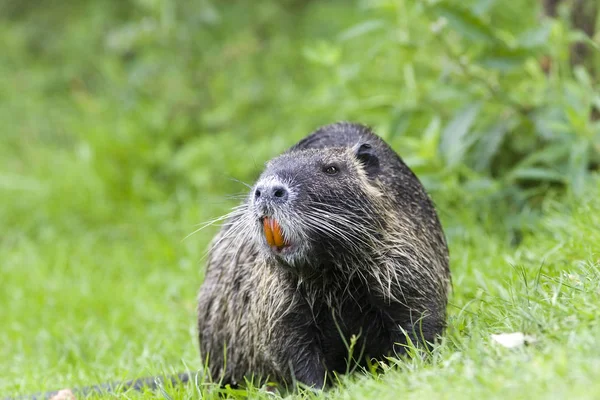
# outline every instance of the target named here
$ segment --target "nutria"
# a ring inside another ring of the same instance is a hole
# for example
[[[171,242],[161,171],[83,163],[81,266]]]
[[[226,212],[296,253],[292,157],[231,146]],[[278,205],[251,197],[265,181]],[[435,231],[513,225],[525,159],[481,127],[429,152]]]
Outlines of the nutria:
[[[198,297],[198,322],[200,351],[208,366],[212,379],[235,385],[249,378],[274,381],[285,385],[295,382],[318,388],[324,387],[332,373],[344,373],[348,368],[351,337],[355,335],[353,363],[365,366],[368,360],[403,354],[408,341],[421,346],[433,343],[444,330],[450,276],[447,244],[432,202],[418,179],[393,150],[367,127],[350,123],[338,123],[322,127],[268,163],[244,202],[232,211],[210,246],[206,275]]]

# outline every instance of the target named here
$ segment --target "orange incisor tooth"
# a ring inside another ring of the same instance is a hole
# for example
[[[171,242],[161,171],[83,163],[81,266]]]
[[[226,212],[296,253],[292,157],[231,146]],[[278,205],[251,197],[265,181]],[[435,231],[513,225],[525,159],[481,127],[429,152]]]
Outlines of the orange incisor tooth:
[[[267,243],[271,246],[281,247],[285,245],[285,240],[284,240],[280,225],[274,219],[266,217],[263,221],[263,227],[265,236]]]
[[[265,217],[263,220],[263,229],[266,240],[269,246],[273,246],[274,244],[273,233],[271,229],[270,219]]]
[[[274,220],[272,220],[272,226],[273,236],[274,242],[277,247],[281,247],[285,245],[285,243],[280,225]]]

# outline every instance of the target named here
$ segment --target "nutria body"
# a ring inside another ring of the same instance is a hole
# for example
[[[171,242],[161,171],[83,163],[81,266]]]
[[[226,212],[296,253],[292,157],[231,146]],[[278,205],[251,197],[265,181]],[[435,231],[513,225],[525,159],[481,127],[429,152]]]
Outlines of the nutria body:
[[[387,355],[402,354],[408,337],[415,343],[433,342],[444,330],[450,276],[446,241],[433,205],[418,179],[386,143],[361,124],[339,123],[321,128],[269,163],[244,202],[231,213],[211,245],[205,279],[199,293],[198,322],[201,356],[207,360],[212,379],[234,384],[251,377],[288,384],[296,381],[316,387],[323,387],[329,372],[346,372],[348,365],[348,344],[353,334],[358,337],[353,354],[355,361],[363,366],[367,358],[381,359]]]

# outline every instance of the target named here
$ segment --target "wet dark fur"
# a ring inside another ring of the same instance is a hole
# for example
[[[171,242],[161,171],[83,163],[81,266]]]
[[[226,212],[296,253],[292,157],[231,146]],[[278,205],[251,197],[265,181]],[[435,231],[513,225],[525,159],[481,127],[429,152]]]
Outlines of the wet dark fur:
[[[211,247],[205,280],[199,292],[198,321],[201,356],[206,359],[213,379],[235,384],[253,376],[261,382],[267,379],[287,384],[297,381],[317,387],[323,387],[328,373],[346,371],[348,364],[348,344],[352,335],[359,337],[353,358],[363,366],[368,359],[403,353],[407,335],[416,343],[433,342],[444,330],[450,276],[446,241],[432,203],[417,178],[394,151],[381,139],[364,126],[346,123],[338,123],[321,128],[269,163],[245,202],[230,215]],[[259,219],[262,214],[272,216],[280,222],[285,236],[299,247],[289,256],[276,256],[266,244]],[[259,203],[255,188],[282,184],[289,189],[290,197],[285,203]],[[323,171],[334,164],[340,173],[332,177]]]

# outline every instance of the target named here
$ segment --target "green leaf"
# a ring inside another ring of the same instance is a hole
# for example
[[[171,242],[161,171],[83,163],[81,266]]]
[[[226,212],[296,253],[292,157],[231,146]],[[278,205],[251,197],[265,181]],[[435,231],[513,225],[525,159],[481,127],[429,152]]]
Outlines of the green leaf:
[[[600,110],[600,95],[594,95],[591,101],[594,106],[599,110]]]
[[[497,1],[498,0],[480,0],[473,4],[472,7],[473,13],[477,15],[483,15],[487,13],[489,13],[490,9],[494,6]]]
[[[441,121],[440,117],[438,115],[434,115],[422,135],[422,139],[419,145],[419,153],[424,159],[431,160],[437,158],[436,156],[439,152],[440,131]]]
[[[588,88],[592,88],[593,86],[592,80],[587,71],[583,66],[579,65],[575,66],[573,71],[575,76],[577,80],[582,86],[583,87]]]
[[[532,166],[536,164],[555,165],[559,165],[563,164],[562,160],[567,156],[572,146],[571,142],[560,141],[562,142],[555,142],[541,150],[534,152],[521,161],[518,165],[517,168]]]
[[[341,33],[338,38],[341,41],[345,41],[359,37],[380,29],[385,26],[384,22],[380,20],[368,20],[352,27]]]
[[[585,36],[583,40],[584,41],[591,46],[597,51],[600,52],[600,43],[598,43],[598,39],[593,39],[586,35]]]
[[[548,41],[551,30],[552,24],[548,21],[543,21],[540,26],[525,31],[520,34],[517,39],[518,47],[523,48],[534,48],[543,46],[548,44]]]
[[[403,135],[406,131],[412,120],[414,114],[413,110],[402,110],[395,115],[390,124],[390,137],[392,138],[397,137]]]
[[[569,158],[568,167],[569,184],[574,194],[579,195],[584,190],[586,178],[587,178],[590,159],[590,142],[581,140],[573,146],[572,146]]]
[[[482,41],[493,44],[502,43],[495,34],[494,30],[479,17],[470,10],[466,8],[461,7],[448,4],[436,4],[434,9],[438,14],[446,19],[451,27],[466,38],[476,41]]]
[[[600,44],[597,39],[593,38],[591,38],[585,33],[581,31],[571,31],[568,36],[569,42],[573,43],[578,42],[584,42],[593,47],[596,51],[600,52]]]
[[[473,103],[462,109],[446,127],[442,133],[440,144],[440,151],[448,166],[454,166],[463,160],[463,156],[473,140],[467,136],[482,106],[478,103]]]
[[[518,168],[512,171],[508,176],[509,180],[530,180],[537,181],[560,182],[564,182],[565,176],[558,172],[550,169],[534,167],[525,167],[523,168]]]
[[[316,64],[326,66],[332,66],[337,65],[342,55],[341,49],[338,47],[330,43],[323,41],[319,41],[321,42],[316,43],[311,46],[305,46],[303,50],[303,56],[308,60]]]
[[[426,143],[437,143],[438,141],[441,122],[439,115],[434,115],[432,119],[425,130],[423,134],[423,138]]]
[[[490,165],[491,161],[498,152],[509,129],[513,124],[514,120],[508,120],[502,119],[491,126],[485,131],[481,133],[474,154],[475,159],[474,162],[474,166],[475,170],[481,171],[488,168]]]
[[[534,53],[526,49],[511,49],[504,47],[495,47],[485,52],[486,53],[477,60],[478,63],[486,68],[493,69],[503,72],[508,72],[520,67],[526,60],[528,58],[534,55]]]

